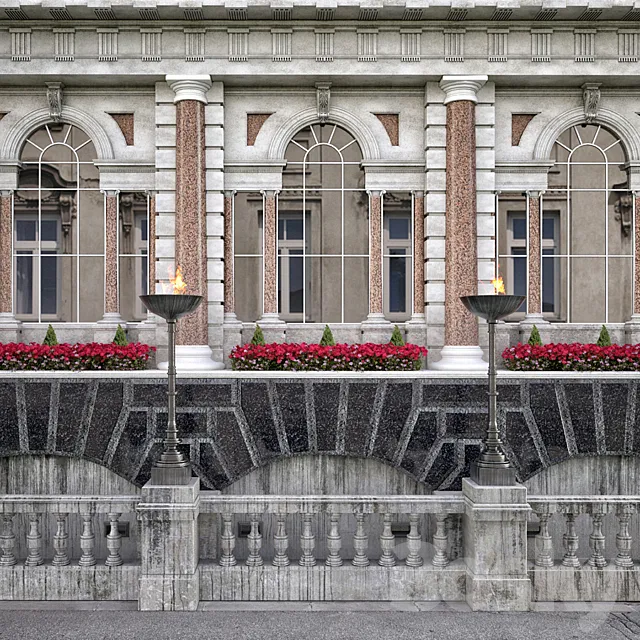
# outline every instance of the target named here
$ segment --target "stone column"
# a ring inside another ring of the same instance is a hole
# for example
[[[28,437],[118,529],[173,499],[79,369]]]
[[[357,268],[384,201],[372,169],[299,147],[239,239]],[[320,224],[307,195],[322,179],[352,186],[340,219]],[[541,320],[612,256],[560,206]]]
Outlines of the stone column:
[[[407,341],[416,344],[424,345],[426,341],[425,307],[424,248],[424,191],[414,191],[413,196],[413,284],[413,305],[411,318],[406,324]]]
[[[238,319],[235,312],[234,252],[234,201],[235,191],[226,190],[224,194],[224,274],[223,278],[224,284],[224,319],[223,330],[224,334],[223,345],[223,351],[225,363],[234,346],[242,343],[242,324]]]
[[[362,342],[387,343],[391,335],[389,322],[384,318],[383,295],[383,222],[382,201],[383,191],[369,191],[369,312],[367,318],[362,324]]]
[[[640,191],[633,191],[634,215],[634,233],[633,237],[634,247],[634,274],[632,315],[630,319],[625,325],[625,340],[627,343],[634,344],[640,343]]]
[[[478,326],[476,318],[466,309],[460,300],[460,296],[478,293],[477,243],[476,178],[475,106],[477,102],[477,92],[487,81],[487,76],[444,76],[439,85],[445,93],[444,103],[447,107],[446,122],[446,221],[445,254],[445,344],[441,353],[441,360],[432,365],[434,369],[457,371],[486,370],[488,364],[482,360],[482,351],[478,344]]]
[[[278,238],[277,215],[277,197],[278,191],[274,190],[263,191],[264,203],[263,226],[263,312],[259,323],[263,331],[266,342],[274,342],[283,341],[285,324],[279,317],[277,298],[277,267],[277,248]]]
[[[467,478],[462,479],[462,491],[465,498],[465,510],[463,518],[464,551],[466,568],[466,600],[473,611],[526,611],[530,609],[531,583],[528,573],[527,552],[527,517],[531,509],[527,501],[527,490],[523,485],[507,486],[481,486]]]
[[[182,486],[159,486],[148,483],[142,489],[141,502],[136,506],[140,523],[141,566],[139,600],[139,611],[195,611],[198,607],[200,595],[198,529],[199,504],[200,494],[199,478],[192,478],[190,484]]]
[[[175,204],[175,267],[180,266],[187,286],[187,293],[203,295],[203,301],[194,313],[182,319],[177,325],[176,348],[176,365],[178,370],[202,370],[222,368],[223,364],[214,362],[211,358],[212,353],[208,342],[207,265],[205,124],[205,106],[207,102],[207,93],[212,85],[210,77],[206,75],[189,77],[167,76],[166,81],[175,93],[174,103],[176,107],[176,181]]]
[[[118,276],[119,268],[118,236],[119,230],[119,192],[115,190],[104,191],[105,207],[104,270],[105,274],[104,281],[104,314],[94,330],[94,341],[99,342],[112,342],[118,324],[123,322],[119,308],[119,280]]]
[[[13,191],[0,191],[0,273],[4,274],[0,279],[0,342],[19,342],[20,324],[15,318],[13,311],[13,258],[12,254],[13,204]]]
[[[545,322],[542,313],[542,283],[541,279],[542,259],[542,213],[541,209],[542,199],[542,191],[528,191],[527,195],[528,217],[528,238],[527,261],[528,282],[527,287],[526,317],[521,324],[524,328],[529,330],[533,324],[539,325]]]
[[[148,194],[148,294],[156,294],[156,200],[154,192]],[[147,311],[147,318],[138,326],[138,340],[143,343],[156,344],[157,325],[157,316]],[[152,357],[155,359],[155,351]],[[164,326],[163,331],[167,332]]]

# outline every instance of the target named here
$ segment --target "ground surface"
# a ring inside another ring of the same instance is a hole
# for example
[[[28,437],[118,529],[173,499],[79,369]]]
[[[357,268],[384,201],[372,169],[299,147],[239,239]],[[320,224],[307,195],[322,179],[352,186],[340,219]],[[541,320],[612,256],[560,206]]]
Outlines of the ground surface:
[[[263,640],[267,639],[288,640],[417,640],[482,639],[493,640],[624,640],[640,638],[640,605],[606,604],[572,606],[568,604],[540,604],[533,613],[471,613],[464,604],[413,603],[202,603],[200,611],[193,613],[138,613],[135,603],[4,603],[0,604],[0,638],[15,640],[180,640]]]

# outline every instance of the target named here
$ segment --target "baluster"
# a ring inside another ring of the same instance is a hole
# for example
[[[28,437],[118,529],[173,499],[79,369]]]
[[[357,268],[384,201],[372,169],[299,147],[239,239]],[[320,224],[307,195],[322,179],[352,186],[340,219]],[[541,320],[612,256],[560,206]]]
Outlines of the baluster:
[[[423,559],[419,552],[421,547],[422,541],[421,536],[418,530],[418,522],[419,516],[416,514],[410,514],[409,516],[410,530],[407,536],[408,553],[405,562],[407,566],[414,567],[419,567],[423,565]]]
[[[342,566],[343,561],[340,555],[341,546],[342,546],[341,536],[339,532],[339,528],[340,514],[336,513],[331,513],[330,518],[330,529],[327,535],[327,541],[328,555],[325,564],[328,566],[337,567]]]
[[[432,561],[433,566],[443,568],[447,566],[450,561],[448,555],[448,543],[447,522],[448,516],[445,514],[436,514],[436,532],[434,533],[433,540],[435,551],[434,557]]]
[[[226,567],[235,566],[237,562],[234,553],[236,542],[235,536],[232,527],[232,516],[229,514],[223,514],[222,517],[223,526],[221,538],[221,556],[219,562],[221,566]]]
[[[40,515],[34,513],[29,515],[29,531],[27,535],[27,547],[28,551],[25,563],[26,566],[37,566],[43,564],[42,547],[42,538],[40,530]]]
[[[365,513],[355,513],[356,521],[356,530],[353,537],[354,551],[354,556],[352,563],[354,566],[363,567],[369,566],[369,560],[367,556],[368,538],[364,525],[365,523]]]
[[[632,538],[629,532],[629,522],[633,509],[630,505],[620,505],[617,510],[617,515],[619,522],[619,531],[616,536],[616,547],[618,552],[614,562],[616,566],[627,568],[633,567],[634,563],[631,557]]]
[[[109,513],[108,516],[110,523],[109,532],[107,536],[107,542],[108,556],[105,562],[105,565],[111,567],[119,566],[123,564],[122,558],[120,552],[122,543],[121,540],[121,536],[118,529],[118,521],[121,514],[117,513]]]
[[[570,567],[577,568],[581,566],[577,553],[579,545],[579,539],[575,527],[575,520],[576,514],[570,512],[565,515],[566,521],[566,530],[563,536],[563,544],[565,551],[565,553],[561,564],[566,567]]]
[[[275,554],[273,560],[273,565],[284,567],[289,565],[290,561],[287,553],[289,542],[288,536],[286,532],[285,521],[286,516],[283,514],[277,516],[277,529],[274,538],[274,542]]]
[[[383,529],[380,536],[381,556],[378,562],[380,566],[391,567],[396,566],[396,560],[393,553],[395,537],[391,530],[391,514],[385,513],[383,516]]]
[[[262,537],[259,527],[258,517],[257,514],[250,514],[250,531],[248,535],[248,544],[249,554],[246,563],[247,566],[262,566],[264,563],[263,558],[261,557]]]
[[[546,568],[554,566],[553,553],[553,543],[552,538],[549,532],[549,520],[552,514],[548,512],[541,512],[537,514],[540,522],[540,530],[535,539],[535,565],[539,567],[544,567]]]
[[[82,533],[80,539],[80,545],[82,552],[82,554],[79,560],[79,566],[87,567],[96,565],[95,548],[95,538],[93,518],[92,514],[82,514]]]
[[[16,564],[17,560],[14,552],[16,537],[13,528],[13,514],[3,514],[2,518],[3,522],[2,533],[0,537],[0,547],[2,551],[0,558],[0,566],[12,566]]]
[[[68,538],[69,538],[67,530],[67,514],[57,514],[57,521],[56,532],[54,536],[53,545],[55,553],[52,562],[53,566],[65,566],[70,564],[68,552]]]
[[[605,547],[605,538],[602,529],[602,522],[605,514],[601,511],[598,511],[592,514],[592,532],[589,539],[590,543],[590,547],[592,550],[592,554],[588,561],[589,566],[600,568],[607,566],[607,562],[603,554]]]
[[[312,514],[303,514],[303,525],[300,539],[302,554],[299,562],[300,566],[311,567],[316,565],[316,559],[313,553],[315,546],[315,537],[312,531]]]

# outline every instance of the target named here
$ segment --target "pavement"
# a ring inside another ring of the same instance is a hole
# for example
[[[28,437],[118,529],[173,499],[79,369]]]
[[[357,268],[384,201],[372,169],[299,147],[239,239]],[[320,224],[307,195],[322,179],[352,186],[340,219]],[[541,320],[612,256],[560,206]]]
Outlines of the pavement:
[[[520,613],[472,613],[464,603],[428,603],[406,602],[239,603],[230,602],[202,603],[198,611],[191,613],[162,613],[136,612],[136,602],[44,602],[0,602],[0,640],[199,640],[325,640],[458,640],[619,640],[640,639],[640,605],[619,603],[538,603],[534,612]]]

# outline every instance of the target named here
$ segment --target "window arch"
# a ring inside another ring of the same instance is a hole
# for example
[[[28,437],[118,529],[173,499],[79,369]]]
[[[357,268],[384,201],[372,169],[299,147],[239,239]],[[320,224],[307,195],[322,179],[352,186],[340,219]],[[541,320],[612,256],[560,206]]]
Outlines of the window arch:
[[[602,125],[584,124],[570,127],[557,138],[552,151],[553,165],[549,173],[547,189],[541,197],[541,258],[542,312],[550,320],[578,323],[621,322],[628,320],[632,312],[633,284],[633,239],[634,217],[633,196],[628,187],[628,178],[624,169],[626,154],[621,139]],[[527,263],[537,257],[529,256],[527,210],[524,196],[501,195],[499,210],[500,263],[512,293],[525,293],[527,285]]]

